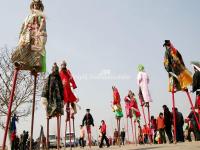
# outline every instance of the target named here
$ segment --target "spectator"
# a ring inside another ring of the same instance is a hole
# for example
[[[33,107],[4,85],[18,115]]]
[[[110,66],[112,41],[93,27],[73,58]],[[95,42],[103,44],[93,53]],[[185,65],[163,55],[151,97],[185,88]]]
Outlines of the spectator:
[[[121,137],[121,141],[124,146],[125,140],[125,132],[124,128],[123,128],[120,135]]]
[[[165,132],[165,127],[163,113],[160,113],[157,119],[157,128],[159,132],[160,136],[160,140],[161,144],[166,143]]]
[[[113,145],[115,145],[117,143],[119,135],[117,130],[115,128],[113,139]]]
[[[81,126],[80,124],[80,134],[79,143],[80,147],[84,148],[85,144],[84,141],[85,135],[85,131],[82,124]]]
[[[144,144],[148,144],[149,140],[148,142],[148,138],[150,131],[150,130],[147,126],[146,124],[145,124],[142,130],[144,140]]]
[[[169,108],[165,105],[163,105],[164,114],[164,118],[165,130],[166,133],[169,141],[171,143],[173,143],[172,130],[172,114],[169,110]]]
[[[151,128],[153,135],[153,140],[154,144],[158,144],[157,143],[156,139],[155,141],[157,128],[156,120],[153,115],[152,117],[151,115]]]
[[[200,141],[200,130],[198,128],[198,123],[196,121],[195,116],[193,111],[192,110],[188,116],[189,120],[190,118],[190,123],[192,127],[195,138],[195,141]],[[198,119],[199,117],[199,115],[196,111],[195,113],[197,117]]]
[[[106,124],[104,120],[102,120],[101,123],[101,131],[102,135],[101,142],[99,146],[99,148],[102,148],[103,142],[105,140],[108,148],[110,146],[109,141],[106,135]]]
[[[184,120],[183,116],[181,112],[179,112],[177,108],[175,108],[176,120],[176,141],[179,142],[184,142],[184,134],[183,130]]]

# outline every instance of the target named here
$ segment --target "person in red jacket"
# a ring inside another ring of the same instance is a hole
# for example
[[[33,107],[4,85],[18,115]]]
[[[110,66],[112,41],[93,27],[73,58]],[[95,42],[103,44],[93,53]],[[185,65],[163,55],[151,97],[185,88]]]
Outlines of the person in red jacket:
[[[76,107],[75,102],[79,101],[78,100],[78,99],[74,94],[72,91],[71,86],[74,89],[78,88],[77,87],[72,75],[69,69],[67,69],[67,65],[65,61],[63,61],[61,65],[61,67],[60,76],[63,84],[64,96],[64,103],[67,104],[71,104],[72,107],[74,111],[74,114],[76,114],[77,110],[76,112]]]
[[[109,141],[106,135],[106,124],[104,120],[102,120],[101,123],[101,130],[102,136],[101,141],[99,147],[100,148],[102,148],[103,144],[104,139],[106,142],[107,147],[109,147],[110,146]]]

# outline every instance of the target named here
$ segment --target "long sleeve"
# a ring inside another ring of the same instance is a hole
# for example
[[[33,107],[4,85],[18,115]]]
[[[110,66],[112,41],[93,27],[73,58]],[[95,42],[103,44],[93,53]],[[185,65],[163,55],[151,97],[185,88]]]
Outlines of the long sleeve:
[[[82,121],[82,125],[84,126],[86,119],[86,115],[85,115]]]
[[[70,76],[70,82],[74,90],[75,89],[77,88],[77,86],[72,75],[70,71],[68,69],[68,72]]]

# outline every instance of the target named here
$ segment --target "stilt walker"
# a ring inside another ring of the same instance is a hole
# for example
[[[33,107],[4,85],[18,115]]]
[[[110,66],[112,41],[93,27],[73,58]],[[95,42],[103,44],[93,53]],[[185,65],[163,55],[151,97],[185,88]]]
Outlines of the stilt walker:
[[[64,60],[61,65],[61,67],[60,76],[62,81],[64,92],[64,104],[66,104],[66,111],[65,134],[65,148],[66,146],[66,139],[67,127],[69,124],[69,132],[70,144],[70,148],[72,148],[72,131],[76,131],[75,130],[74,127],[75,127],[73,119],[74,119],[74,115],[77,113],[76,104],[78,102],[78,98],[76,97],[72,91],[72,88],[75,89],[77,88],[76,84],[70,71],[67,67],[67,64]],[[73,126],[73,130],[72,129]],[[75,142],[75,139],[74,140]]]
[[[82,126],[84,126],[85,125],[87,130],[88,140],[89,146],[91,149],[91,143],[92,145],[91,141],[92,143],[91,138],[91,126],[95,127],[94,126],[94,120],[91,114],[90,113],[90,109],[86,109],[86,113],[82,121]]]
[[[191,62],[191,63],[194,68],[193,82],[192,87],[192,91],[193,93],[196,92],[196,98],[195,107],[198,111],[200,117],[200,62],[193,62],[195,61]]]
[[[141,105],[144,118],[145,123],[147,126],[146,118],[144,110],[144,107],[147,107],[148,115],[148,128],[150,129],[150,102],[152,102],[152,98],[151,97],[148,86],[149,82],[149,77],[147,73],[145,71],[144,66],[140,64],[139,66],[138,64],[138,72],[137,79],[137,83],[139,87],[139,97]],[[149,143],[152,143],[151,136],[150,134],[149,137]],[[150,133],[151,135],[151,132]]]
[[[113,99],[112,106],[111,106],[114,113],[115,111],[116,122],[117,120],[117,125],[118,135],[120,135],[120,125],[120,121],[123,116],[122,108],[121,105],[120,101],[121,101],[120,95],[117,88],[114,86],[112,87],[113,93]],[[118,138],[119,146],[121,146],[120,137],[120,136]]]
[[[13,80],[13,84],[10,97],[9,106],[6,125],[4,136],[3,145],[3,150],[5,150],[6,140],[8,130],[9,122],[11,115],[12,106],[14,95],[16,84],[18,72],[20,70],[27,70],[31,72],[32,74],[34,71],[35,80],[34,82],[36,83],[36,74],[40,72],[46,72],[46,54],[45,47],[47,38],[46,25],[46,19],[44,14],[43,13],[44,8],[43,4],[41,0],[32,0],[32,2],[30,6],[31,12],[31,14],[27,17],[26,18],[22,26],[19,38],[18,46],[12,55],[11,59],[14,64],[15,68],[14,76]],[[32,116],[34,117],[34,100],[33,98],[33,103]],[[33,134],[33,122],[34,118],[33,117],[32,120],[32,131],[31,131]],[[34,89],[36,88],[36,84],[35,83],[34,85]],[[30,143],[30,148],[32,148],[32,146]],[[32,97],[35,98],[35,96]],[[32,137],[29,138],[32,139]]]
[[[192,85],[192,76],[190,72],[186,67],[184,63],[181,55],[178,50],[174,47],[170,41],[171,40],[165,40],[165,42],[162,46],[166,48],[164,60],[164,66],[169,76],[169,92],[172,92],[173,108],[174,111],[175,107],[174,92],[182,91],[186,92],[187,96],[194,113],[195,118],[198,124],[198,122],[197,117],[195,112],[194,111],[194,107],[188,91],[188,86]],[[174,141],[176,144],[176,134],[178,133],[174,133]],[[176,117],[174,112],[174,124],[176,124],[175,119]],[[174,126],[174,130],[176,127],[177,126]],[[176,131],[175,129],[174,131]]]
[[[45,107],[47,116],[47,135],[48,137],[49,135],[49,119],[54,118],[56,117],[57,121],[57,149],[59,150],[60,148],[60,116],[64,114],[63,107],[64,109],[63,101],[64,95],[62,83],[61,79],[59,75],[59,69],[56,63],[55,62],[52,68],[52,72],[48,77],[45,82],[43,90],[41,99],[42,103]],[[47,145],[49,141],[49,139],[47,136]]]
[[[127,119],[130,118],[131,122],[132,134],[133,140],[133,144],[134,142],[137,146],[137,141],[136,132],[135,123],[138,119],[139,121],[140,116],[140,112],[138,108],[137,102],[134,94],[130,89],[128,95],[129,96],[126,96],[124,100],[125,102],[125,107]]]

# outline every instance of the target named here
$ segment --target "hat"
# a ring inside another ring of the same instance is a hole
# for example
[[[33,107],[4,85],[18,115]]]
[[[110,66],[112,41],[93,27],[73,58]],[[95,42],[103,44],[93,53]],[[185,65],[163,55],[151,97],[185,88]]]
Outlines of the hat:
[[[138,71],[144,71],[144,66],[141,64],[139,64],[138,67]]]
[[[89,110],[91,109],[86,109],[87,112],[91,111]]]
[[[200,62],[196,61],[193,61],[192,60],[191,65],[199,71],[200,71]]]
[[[170,40],[165,40],[165,44],[164,42],[163,47],[166,46],[170,46],[171,44]]]

